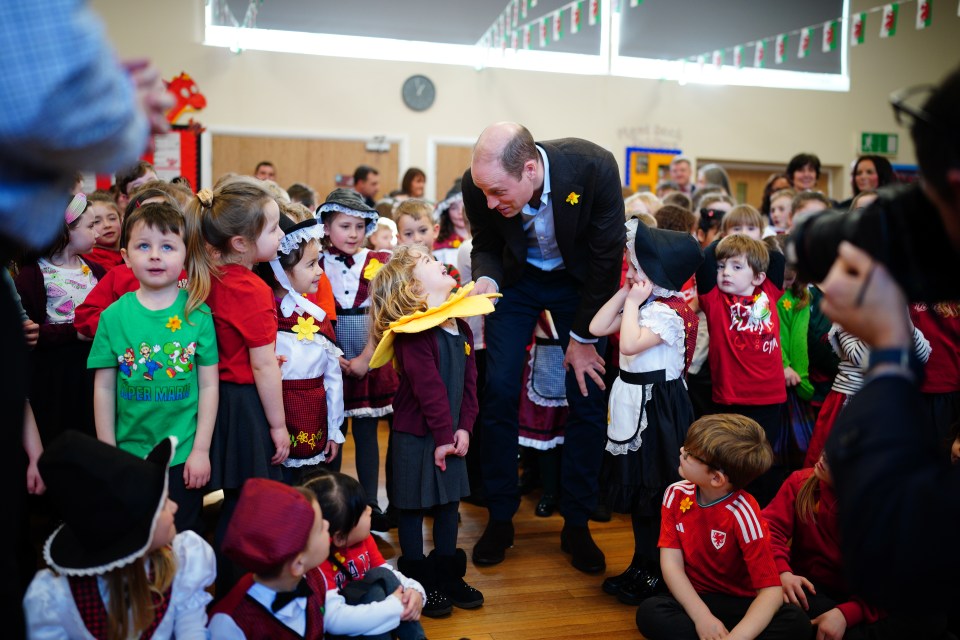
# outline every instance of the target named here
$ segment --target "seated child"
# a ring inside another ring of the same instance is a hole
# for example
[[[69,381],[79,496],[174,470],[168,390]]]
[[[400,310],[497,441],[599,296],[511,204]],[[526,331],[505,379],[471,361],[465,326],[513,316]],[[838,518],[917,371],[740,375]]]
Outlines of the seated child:
[[[328,558],[330,541],[327,522],[314,495],[306,489],[291,487],[265,478],[251,478],[244,484],[222,545],[222,553],[238,565],[249,571],[213,609],[209,629],[212,638],[302,638],[306,640],[321,640],[324,636],[324,602],[326,587],[320,574],[311,570]]]
[[[757,220],[732,225],[730,232],[715,248],[715,269],[709,267],[713,251],[707,250],[704,264],[697,274],[699,302],[707,320],[709,339],[708,358],[713,388],[712,398],[719,412],[744,414],[757,421],[763,427],[770,442],[779,442],[782,428],[782,406],[787,398],[780,342],[780,326],[776,305],[782,293],[784,259],[780,253],[770,254],[763,242],[738,232],[737,227],[746,226],[759,236],[760,214],[748,205],[741,205],[725,216],[725,224],[737,215],[737,209],[749,208]],[[771,469],[760,477],[751,488],[760,504],[765,506],[775,494],[784,476],[780,462],[775,460]],[[772,269],[774,257],[777,257],[777,272]]]
[[[23,602],[29,638],[205,638],[206,606],[212,597],[205,591],[215,578],[214,550],[194,532],[177,533],[173,518],[178,506],[167,497],[168,468],[175,452],[175,438],[162,439],[145,460],[75,431],[67,431],[48,446],[38,463],[48,494],[65,521],[44,544],[44,559],[50,567],[35,574]]]
[[[789,476],[774,499],[761,513],[768,524],[772,548],[786,599],[804,609],[818,632],[817,638],[870,638],[877,640],[903,638],[931,638],[944,637],[945,616],[939,615],[922,615],[900,612],[891,615],[870,605],[850,592],[843,574],[837,501],[832,478],[825,454],[821,455],[814,467],[799,470]]]
[[[756,500],[742,488],[770,467],[774,456],[763,431],[755,421],[737,414],[715,414],[698,419],[690,427],[680,452],[679,473],[685,479],[670,486],[664,494],[659,545],[661,569],[671,594],[651,597],[643,602],[637,611],[637,626],[647,640],[715,638],[727,636],[741,638],[771,637],[802,640],[812,637],[809,619],[796,604],[785,604],[766,523],[762,521]]]
[[[391,635],[402,640],[422,640],[425,635],[419,619],[426,594],[421,585],[392,568],[383,558],[370,531],[372,511],[362,487],[356,479],[338,472],[326,472],[314,477],[305,486],[315,494],[325,518],[329,522],[331,543],[330,556],[318,568],[327,586],[324,619],[325,633],[340,636],[363,636],[390,640]]]

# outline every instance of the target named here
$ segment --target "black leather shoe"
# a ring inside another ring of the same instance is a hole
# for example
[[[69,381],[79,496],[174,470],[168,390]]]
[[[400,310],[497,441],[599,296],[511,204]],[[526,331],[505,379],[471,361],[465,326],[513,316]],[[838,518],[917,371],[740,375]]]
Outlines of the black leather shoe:
[[[605,568],[605,558],[603,553],[594,542],[587,526],[575,526],[565,524],[561,532],[561,550],[572,555],[572,563],[575,568],[583,572],[592,574],[602,572]]]
[[[666,592],[666,587],[661,576],[657,570],[644,568],[640,572],[634,580],[622,586],[617,595],[617,599],[624,604],[634,606],[639,606],[643,601],[652,596],[661,594]]]
[[[371,505],[372,509],[371,518],[371,530],[378,532],[387,532],[391,528],[389,520],[385,514],[381,510],[379,506]]]
[[[505,550],[513,545],[514,528],[511,521],[500,521],[490,520],[487,525],[481,537],[473,548],[472,557],[474,563],[481,566],[489,566],[501,563],[505,557]]]
[[[554,514],[558,506],[558,501],[556,497],[552,495],[544,494],[535,509],[535,515],[539,517],[549,517]]]
[[[636,579],[645,569],[644,567],[632,564],[624,571],[619,575],[606,578],[601,585],[602,590],[606,593],[612,595],[618,595],[621,589]]]
[[[611,509],[604,503],[600,502],[596,507],[590,516],[590,520],[597,522],[607,522],[611,521],[612,517]]]

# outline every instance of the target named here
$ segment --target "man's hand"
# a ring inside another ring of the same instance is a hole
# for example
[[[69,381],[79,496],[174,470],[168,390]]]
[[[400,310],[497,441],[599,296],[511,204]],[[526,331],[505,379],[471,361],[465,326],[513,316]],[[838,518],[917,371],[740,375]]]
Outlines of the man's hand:
[[[475,282],[475,285],[469,296],[491,293],[497,293],[497,286],[490,278],[481,278]]]
[[[563,363],[564,368],[569,371],[572,367],[581,392],[584,397],[588,396],[587,384],[585,376],[589,375],[601,390],[605,390],[605,385],[602,377],[605,372],[603,359],[597,352],[595,345],[581,343],[571,337],[568,345]]]
[[[161,78],[158,70],[146,59],[124,61],[123,65],[134,84],[137,102],[140,109],[146,116],[150,124],[152,134],[165,133],[170,130],[170,124],[166,118],[166,113],[175,103],[173,96],[168,92]]]
[[[875,261],[866,252],[845,241],[840,244],[837,258],[821,287],[824,293],[821,309],[832,320],[873,348],[908,348],[911,343],[911,333],[904,294],[883,265]]]

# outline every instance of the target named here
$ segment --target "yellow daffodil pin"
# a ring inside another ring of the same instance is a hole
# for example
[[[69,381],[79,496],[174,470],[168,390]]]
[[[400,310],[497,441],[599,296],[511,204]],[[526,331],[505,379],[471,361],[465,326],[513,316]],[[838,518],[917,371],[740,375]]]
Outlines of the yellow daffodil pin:
[[[292,327],[292,331],[297,334],[297,341],[313,341],[315,333],[319,332],[320,327],[314,323],[314,317],[298,317],[296,326]]]
[[[375,276],[384,265],[380,261],[373,257],[364,269],[363,274],[363,278],[369,281]]]
[[[679,506],[682,513],[684,513],[691,508],[693,503],[689,496],[682,498]]]
[[[783,301],[783,305],[786,311],[787,310],[791,310],[793,305],[791,300],[787,299]]]
[[[575,205],[579,203],[580,194],[574,193],[576,192],[572,192],[567,196],[566,201],[568,204]]]
[[[461,245],[462,244],[460,240],[459,239],[452,241],[452,246],[455,248],[459,248]]]
[[[465,342],[464,341],[464,346],[465,356],[469,356],[471,351],[471,347],[469,343]]]
[[[92,271],[91,270],[88,265],[85,264],[81,266],[81,271],[84,275],[88,275]]]
[[[171,330],[171,332],[175,332],[182,328],[182,320],[176,315],[169,318],[167,323],[165,326]]]

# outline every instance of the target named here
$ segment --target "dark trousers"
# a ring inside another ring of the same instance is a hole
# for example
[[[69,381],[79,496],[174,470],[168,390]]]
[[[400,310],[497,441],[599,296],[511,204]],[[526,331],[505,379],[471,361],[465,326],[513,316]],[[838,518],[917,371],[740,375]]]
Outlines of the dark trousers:
[[[339,591],[349,606],[358,606],[382,601],[389,597],[402,585],[392,571],[384,567],[376,567],[367,571],[362,580],[349,582]],[[360,637],[375,640],[422,640],[426,637],[420,621],[401,621],[397,627],[391,631],[376,635],[347,636],[326,634],[332,640],[346,640],[351,637]]]
[[[872,623],[865,623],[847,628],[844,634],[844,640],[899,640],[907,637],[913,640],[940,639],[944,637],[947,627],[947,616],[944,612],[924,613],[919,612],[913,613],[898,612]],[[818,585],[814,585],[817,593],[815,595],[806,590],[809,609],[806,613],[811,620],[835,607],[847,598],[835,598],[827,594],[827,590]]]
[[[520,282],[501,289],[502,296],[494,312],[486,317],[487,375],[482,406],[483,430],[482,469],[484,488],[491,520],[509,521],[518,508],[520,501],[517,476],[519,399],[521,390],[521,375],[529,344],[538,317],[545,308],[551,312],[562,347],[566,350],[570,331],[580,299],[579,284],[563,270],[548,273],[527,265]],[[561,512],[567,522],[575,526],[584,526],[596,506],[599,471],[603,454],[606,426],[606,407],[603,391],[587,376],[588,397],[582,396],[572,369],[566,376],[566,392],[570,410],[565,429],[565,442],[561,463]],[[606,340],[600,340],[596,347],[599,354],[603,354]]]
[[[184,480],[184,473],[185,463],[170,467],[168,474],[168,488],[169,498],[179,506],[175,517],[175,525],[178,532],[189,530],[203,535],[202,513],[204,489],[187,489]]]
[[[26,578],[33,574],[35,559],[22,551],[27,548],[22,541],[26,530],[19,524],[25,521],[26,477],[26,457],[22,446],[23,420],[28,378],[25,373],[28,369],[28,357],[19,310],[7,289],[0,284],[0,344],[3,344],[5,365],[0,374],[0,411],[5,439],[2,444],[3,460],[1,465],[3,503],[8,513],[13,514],[15,524],[8,528],[9,538],[0,557],[0,590],[3,615],[12,637],[24,637],[24,622],[22,604],[23,591],[21,570]],[[6,260],[9,254],[5,241],[0,237],[0,257],[3,261],[2,268],[6,268]],[[52,402],[52,395],[43,401]]]
[[[716,405],[717,413],[731,413],[740,414],[755,420],[763,429],[771,448],[780,439],[784,428],[783,417],[783,403],[763,405]],[[782,460],[774,455],[774,461],[770,469],[748,485],[746,489],[757,501],[761,508],[765,507],[774,497],[788,474],[788,469]]]
[[[636,615],[637,627],[647,640],[698,640],[699,636],[694,623],[678,601],[670,595],[650,597],[640,605]],[[812,627],[806,613],[798,606],[791,604],[784,604],[761,634],[757,636],[758,640],[809,640],[812,636]],[[728,631],[733,629],[745,615],[754,598],[719,594],[699,594],[713,615],[721,621]]]

